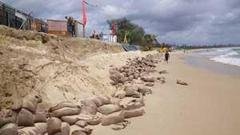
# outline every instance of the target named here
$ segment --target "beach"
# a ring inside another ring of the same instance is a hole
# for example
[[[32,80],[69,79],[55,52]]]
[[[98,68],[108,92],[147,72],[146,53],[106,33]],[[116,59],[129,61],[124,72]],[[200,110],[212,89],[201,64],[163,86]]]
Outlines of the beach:
[[[111,127],[104,127],[100,126],[94,127],[94,135],[100,134],[115,135],[160,135],[158,134],[165,135],[235,135],[240,134],[240,109],[239,105],[240,101],[240,76],[237,75],[225,74],[214,72],[205,68],[199,68],[186,64],[185,57],[187,55],[180,52],[172,54],[169,64],[163,62],[159,64],[156,71],[167,70],[168,74],[163,75],[166,79],[166,84],[156,84],[153,89],[153,94],[148,96],[145,98],[146,106],[146,114],[141,117],[130,119],[131,124],[124,129],[119,131],[112,130]],[[175,83],[177,79],[187,82],[189,86],[182,86]]]

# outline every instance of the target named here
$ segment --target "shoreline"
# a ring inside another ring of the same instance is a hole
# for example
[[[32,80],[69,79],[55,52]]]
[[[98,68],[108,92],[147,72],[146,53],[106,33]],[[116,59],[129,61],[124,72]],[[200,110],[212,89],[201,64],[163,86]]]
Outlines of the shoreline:
[[[163,75],[166,79],[166,84],[156,84],[153,88],[153,94],[146,97],[146,114],[143,116],[138,118],[130,119],[131,124],[125,129],[118,131],[114,131],[109,127],[104,127],[100,126],[94,127],[93,135],[101,134],[116,135],[144,135],[148,134],[155,135],[161,134],[166,135],[233,135],[240,134],[240,115],[239,117],[240,110],[239,106],[240,98],[239,100],[240,92],[239,90],[240,86],[240,77],[215,73],[205,69],[192,67],[184,62],[184,55],[178,52],[171,55],[170,63],[168,64],[162,62],[157,66],[157,71],[164,70],[168,70],[168,74]],[[187,86],[181,86],[176,84],[177,79],[185,81],[190,84]]]
[[[209,59],[206,57],[199,56],[199,55],[194,52],[191,52],[187,54],[182,54],[185,55],[183,59],[184,59],[184,63],[194,68],[202,69],[203,70],[207,72],[212,72],[218,74],[225,75],[229,76],[240,77],[240,67],[236,65],[227,64],[219,62],[214,61]]]

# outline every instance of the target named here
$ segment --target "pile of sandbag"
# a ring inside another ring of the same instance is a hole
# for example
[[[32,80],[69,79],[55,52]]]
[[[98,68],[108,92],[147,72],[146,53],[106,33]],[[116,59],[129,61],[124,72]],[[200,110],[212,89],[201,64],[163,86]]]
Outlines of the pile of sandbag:
[[[37,111],[38,104],[42,102],[42,100],[40,96],[36,95],[28,95],[28,96],[24,98],[22,102],[14,104],[11,109],[6,110],[2,110],[1,113],[3,114],[0,119],[0,134],[3,135],[19,135],[38,134],[44,134],[46,131],[47,126],[46,122],[47,118],[46,112],[43,112]]]
[[[157,60],[154,59],[154,55],[148,55],[145,57],[138,57],[134,59],[129,59],[127,62],[127,64],[119,68],[114,68],[110,69],[110,79],[112,80],[111,84],[114,85],[119,85],[131,82],[132,80],[140,78],[146,75],[143,75],[149,73],[156,71],[154,69],[156,68]]]
[[[128,61],[127,64],[119,68],[111,68],[109,72],[110,74],[111,84],[117,87],[118,89],[114,95],[112,96],[114,97],[122,99],[122,98],[127,97],[131,97],[138,98],[142,95],[144,96],[152,93],[151,87],[153,87],[156,81],[158,81],[162,83],[165,83],[165,78],[163,77],[154,78],[149,74],[155,72],[156,65],[158,61],[156,56],[154,55],[148,55],[145,57],[138,57],[136,58]]]
[[[112,96],[114,103],[110,105],[106,105],[99,108],[99,112],[103,114],[102,123],[104,126],[118,123],[122,122],[126,119],[141,116],[145,113],[144,108],[144,100],[143,98],[145,95],[152,94],[152,89],[151,89],[156,81],[164,82],[165,78],[162,77],[156,78],[153,77],[149,74],[155,72],[156,65],[158,61],[154,55],[148,55],[145,57],[138,57],[134,59],[128,59],[127,64],[119,68],[111,68],[109,72],[110,74],[111,84],[117,87],[117,90]]]

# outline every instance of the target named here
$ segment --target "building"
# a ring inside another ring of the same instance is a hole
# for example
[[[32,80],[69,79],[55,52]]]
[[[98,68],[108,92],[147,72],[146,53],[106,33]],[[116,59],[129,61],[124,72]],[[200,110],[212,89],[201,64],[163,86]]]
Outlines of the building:
[[[77,21],[75,21],[75,28],[76,34],[75,32],[76,36],[77,37],[83,37],[83,24],[81,22]]]
[[[69,34],[67,30],[67,21],[65,20],[49,20],[51,19],[47,20],[48,29],[48,33],[51,34],[57,35],[60,36],[69,36]]]
[[[34,31],[47,33],[48,31],[48,24],[44,21],[40,19],[34,18],[31,24],[31,30],[35,30]]]
[[[117,35],[116,34],[112,34],[112,30],[109,30],[107,34],[103,34],[103,36],[102,40],[108,42],[110,42],[117,43]]]
[[[22,11],[16,9],[0,1],[0,23],[1,25],[5,25],[13,28],[20,29],[30,30],[31,28],[31,23],[33,19],[34,18],[30,16],[30,14],[25,13]]]
[[[1,2],[0,3],[0,24],[5,25],[10,27],[14,27],[15,29],[15,9]]]
[[[68,27],[67,20],[54,20],[51,19],[47,20],[48,29],[48,33],[50,34],[54,34],[55,35],[68,37],[72,35],[71,34],[68,30]],[[78,37],[83,37],[83,27],[81,22],[75,20],[74,22],[75,26],[74,29],[75,27],[75,36]]]

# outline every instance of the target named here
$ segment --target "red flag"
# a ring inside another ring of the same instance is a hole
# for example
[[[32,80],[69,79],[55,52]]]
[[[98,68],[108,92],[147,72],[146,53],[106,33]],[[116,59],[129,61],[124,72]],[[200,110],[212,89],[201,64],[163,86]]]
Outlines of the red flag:
[[[83,16],[82,14],[83,19],[82,22],[83,20],[83,25],[86,26],[87,22],[87,18],[86,11],[87,13],[86,9],[87,11],[86,6],[86,1],[84,0],[82,0],[82,12]]]

